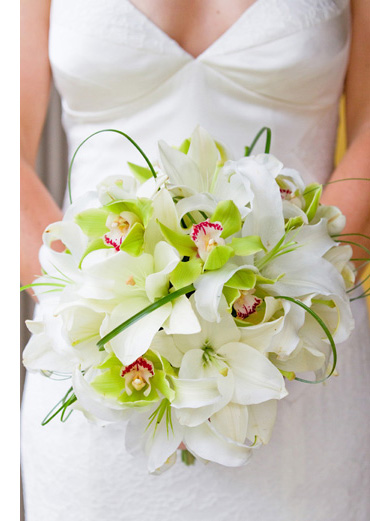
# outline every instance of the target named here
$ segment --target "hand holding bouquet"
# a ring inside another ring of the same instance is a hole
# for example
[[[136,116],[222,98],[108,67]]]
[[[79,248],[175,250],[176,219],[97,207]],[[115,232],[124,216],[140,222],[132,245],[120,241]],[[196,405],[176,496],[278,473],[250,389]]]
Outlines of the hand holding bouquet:
[[[73,383],[60,405],[43,423],[60,413],[64,421],[74,408],[82,411],[91,422],[127,422],[125,445],[133,453],[145,451],[150,473],[166,468],[174,461],[181,441],[196,459],[232,466],[245,465],[254,450],[270,440],[277,412],[277,402],[287,395],[285,379],[296,379],[305,382],[322,382],[335,372],[336,344],[347,339],[353,326],[348,293],[355,281],[351,247],[336,241],[346,222],[338,208],[320,204],[321,184],[305,186],[298,172],[286,167],[266,149],[266,153],[250,156],[254,143],[238,161],[231,160],[225,148],[200,127],[177,149],[161,141],[157,168],[143,155],[148,167],[129,164],[133,175],[111,176],[69,207],[62,222],[54,223],[45,229],[40,257],[43,273],[32,286],[39,300],[39,318],[26,323],[33,334],[23,354],[26,368],[54,377],[71,377]],[[62,240],[66,249],[62,254],[51,249],[54,240]]]

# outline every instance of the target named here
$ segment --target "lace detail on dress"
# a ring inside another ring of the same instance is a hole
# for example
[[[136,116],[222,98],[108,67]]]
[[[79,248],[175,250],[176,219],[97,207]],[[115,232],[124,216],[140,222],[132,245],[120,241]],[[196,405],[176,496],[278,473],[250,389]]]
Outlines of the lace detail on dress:
[[[190,55],[174,40],[170,37],[128,0],[106,0],[102,2],[92,2],[88,0],[69,2],[67,8],[64,2],[53,0],[51,11],[51,24],[56,23],[71,31],[75,30],[86,35],[102,41],[112,42],[153,53],[180,55],[191,59]],[[240,17],[233,25],[201,54],[196,60],[211,54],[227,53],[248,47],[276,37],[285,36],[292,33],[326,21],[340,14],[349,4],[349,0],[257,0]]]
[[[231,29],[222,35],[209,50],[215,55],[233,52],[264,43],[277,38],[285,37],[296,32],[305,30],[318,24],[323,23],[341,14],[344,9],[349,6],[349,0],[257,0],[244,14]],[[232,38],[228,38],[228,33],[232,29],[233,33]]]
[[[173,45],[168,45],[168,38],[164,37],[164,33],[142,13],[127,0],[109,0],[93,2],[89,0],[80,0],[68,3],[67,9],[64,1],[52,0],[50,26],[56,24],[65,28],[69,31],[77,31],[98,40],[112,42],[121,45],[123,44],[132,48],[146,50],[154,53],[181,54],[183,50],[173,41]]]

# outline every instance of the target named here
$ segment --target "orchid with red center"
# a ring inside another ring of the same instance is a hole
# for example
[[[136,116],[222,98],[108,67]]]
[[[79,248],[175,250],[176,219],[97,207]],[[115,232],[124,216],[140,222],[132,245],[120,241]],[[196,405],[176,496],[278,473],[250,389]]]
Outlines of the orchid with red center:
[[[137,391],[141,391],[145,386],[146,388],[144,392],[143,391],[144,396],[148,396],[151,390],[151,385],[150,380],[154,375],[154,368],[153,363],[143,357],[139,357],[136,361],[122,369],[120,375],[125,381],[125,390],[128,395],[132,395],[132,391],[131,387]]]
[[[255,289],[250,290],[242,291],[240,297],[235,300],[233,306],[238,318],[243,319],[247,318],[256,311],[257,307],[262,303],[262,299],[254,295]]]
[[[140,222],[138,217],[131,212],[122,212],[118,215],[113,213],[109,213],[106,221],[106,226],[110,231],[104,235],[104,241],[106,244],[114,247],[116,251],[120,251],[121,246],[123,241],[128,234],[134,223]]]
[[[210,222],[209,219],[193,226],[191,234],[191,238],[194,242],[197,247],[198,251],[198,255],[205,263],[210,253],[216,246],[225,244],[225,240],[221,236],[223,228],[220,222]]]

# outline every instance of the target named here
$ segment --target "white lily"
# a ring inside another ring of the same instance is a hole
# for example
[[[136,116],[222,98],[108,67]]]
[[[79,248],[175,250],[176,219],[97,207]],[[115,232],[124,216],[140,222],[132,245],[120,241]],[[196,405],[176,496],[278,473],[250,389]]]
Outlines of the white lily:
[[[170,274],[180,261],[180,257],[175,249],[165,242],[161,241],[156,245],[153,256],[145,253],[136,258],[124,252],[119,252],[85,270],[84,284],[78,290],[80,295],[86,299],[101,299],[101,306],[105,301],[107,309],[110,313],[104,325],[105,335],[120,324],[162,297],[168,294]],[[199,331],[199,324],[186,297],[182,296],[174,301],[168,303],[145,316],[112,339],[109,344],[111,348],[124,365],[132,363],[148,349],[153,337],[161,327],[170,332],[182,333]]]
[[[315,217],[312,219],[311,224],[315,224],[322,219],[326,219],[328,232],[331,236],[342,233],[346,223],[346,217],[342,213],[338,207],[334,206],[320,205],[317,210]]]
[[[179,385],[176,389],[176,381],[174,380],[176,395],[173,405],[177,409],[177,417],[181,423],[191,426],[199,424],[226,405],[230,401],[241,405],[258,404],[270,399],[281,399],[287,394],[282,376],[266,357],[253,348],[241,342],[241,334],[231,315],[224,312],[219,323],[211,323],[206,321],[198,314],[198,319],[202,330],[197,334],[173,335],[162,343],[163,334],[159,334],[153,341],[152,347],[162,354],[176,367],[180,360],[179,379],[197,380],[201,389],[203,379],[217,379],[220,400],[210,407],[205,407],[200,411],[189,403],[188,407],[184,405],[188,399],[187,394],[193,390]],[[221,306],[225,309],[227,302],[223,301]]]
[[[169,146],[163,141],[158,142],[162,166],[169,178],[170,188],[175,194],[183,197],[176,206],[180,220],[186,213],[196,210],[202,210],[212,214],[216,207],[218,202],[227,199],[233,200],[243,217],[251,210],[245,207],[250,202],[253,195],[248,185],[237,176],[231,175],[220,166],[219,152],[214,140],[202,127],[197,126],[191,137],[189,150],[186,154]]]
[[[337,245],[330,249],[323,257],[330,262],[342,276],[345,283],[346,289],[350,289],[354,284],[356,276],[355,271],[355,266],[350,260],[354,254],[350,245]]]
[[[261,154],[257,156],[246,157],[236,161],[228,161],[225,165],[224,169],[230,175],[234,174],[239,175],[246,187],[251,188],[253,195],[251,202],[252,211],[246,216],[242,232],[242,236],[255,235],[259,235],[263,243],[268,251],[280,240],[284,233],[284,223],[282,203],[279,187],[275,180],[276,176],[280,173],[283,165],[275,157],[270,154]]]

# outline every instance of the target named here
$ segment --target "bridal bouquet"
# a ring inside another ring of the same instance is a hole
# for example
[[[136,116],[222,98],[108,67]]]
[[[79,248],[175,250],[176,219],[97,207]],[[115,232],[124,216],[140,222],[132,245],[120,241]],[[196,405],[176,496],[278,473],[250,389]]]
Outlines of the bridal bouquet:
[[[36,320],[26,322],[32,336],[23,354],[26,368],[54,378],[71,378],[71,387],[43,424],[60,414],[63,421],[77,408],[88,420],[100,423],[127,422],[125,442],[130,453],[145,453],[149,472],[159,472],[173,464],[181,442],[185,448],[183,457],[215,462],[227,466],[245,465],[255,449],[269,442],[277,412],[277,402],[287,396],[286,379],[312,383],[322,382],[335,372],[336,344],[348,339],[353,323],[347,290],[355,284],[350,245],[337,242],[346,220],[337,207],[320,205],[322,187],[317,184],[305,186],[298,172],[286,167],[269,152],[252,156],[253,144],[239,160],[230,160],[226,149],[199,126],[178,149],[159,141],[159,160],[154,167],[139,146],[130,139],[145,159],[146,167],[129,164],[132,175],[109,177],[69,207],[62,222],[51,224],[44,232],[40,258],[43,273],[32,285],[40,303]],[[53,250],[53,242],[59,240],[66,246],[63,254]]]

